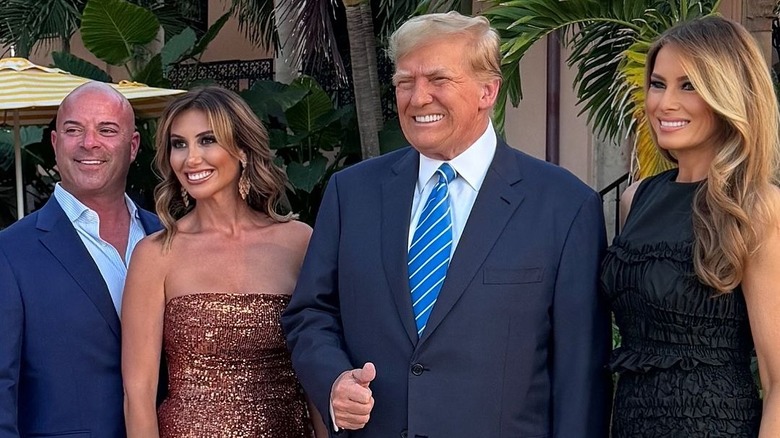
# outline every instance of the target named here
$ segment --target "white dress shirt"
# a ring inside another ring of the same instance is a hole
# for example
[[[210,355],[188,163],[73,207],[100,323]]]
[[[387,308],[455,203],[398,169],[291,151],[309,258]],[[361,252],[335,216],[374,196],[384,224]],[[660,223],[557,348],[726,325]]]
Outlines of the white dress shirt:
[[[123,261],[115,247],[101,238],[99,233],[100,227],[100,220],[98,214],[90,209],[57,183],[54,192],[55,198],[75,228],[81,240],[90,254],[107,286],[117,313],[120,314],[123,289],[132,252],[136,245],[146,234],[139,217],[138,211],[134,202],[125,194],[125,200],[130,216],[130,223],[127,247]]]
[[[489,122],[486,131],[471,145],[462,153],[448,162],[458,175],[448,186],[452,217],[452,227],[453,241],[451,249],[451,257],[456,248],[484,179],[495,154],[497,138],[491,122]],[[412,205],[412,214],[410,222],[408,248],[411,245],[415,229],[424,208],[425,202],[438,181],[437,170],[445,162],[427,157],[421,154],[420,159],[418,177]]]

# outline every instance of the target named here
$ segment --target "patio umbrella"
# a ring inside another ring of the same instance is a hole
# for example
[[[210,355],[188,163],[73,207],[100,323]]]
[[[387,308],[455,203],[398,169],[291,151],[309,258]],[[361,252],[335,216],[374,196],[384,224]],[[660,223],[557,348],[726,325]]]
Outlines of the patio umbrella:
[[[55,117],[60,103],[73,89],[92,80],[70,74],[60,69],[43,67],[35,64],[24,58],[2,58],[0,62],[0,124],[13,126],[14,138],[15,169],[18,219],[24,216],[21,156],[21,142],[19,132],[20,127],[26,125],[46,125]],[[117,84],[110,84],[130,101],[138,118],[153,118],[158,116],[166,106],[169,96],[185,92],[185,90],[156,88],[133,82],[123,81]]]

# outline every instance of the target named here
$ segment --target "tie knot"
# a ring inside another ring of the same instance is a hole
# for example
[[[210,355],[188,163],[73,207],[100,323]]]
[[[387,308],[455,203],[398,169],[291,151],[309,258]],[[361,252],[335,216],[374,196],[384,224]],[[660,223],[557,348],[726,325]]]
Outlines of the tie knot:
[[[455,170],[447,163],[443,163],[438,169],[437,171],[440,175],[440,182],[444,182],[448,184],[454,180],[456,176]],[[442,181],[442,177],[443,179],[445,181]]]

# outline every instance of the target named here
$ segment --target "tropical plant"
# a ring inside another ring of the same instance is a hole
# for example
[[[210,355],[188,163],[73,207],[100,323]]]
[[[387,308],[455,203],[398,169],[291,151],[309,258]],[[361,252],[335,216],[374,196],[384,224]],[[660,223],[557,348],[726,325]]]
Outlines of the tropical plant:
[[[78,29],[78,25],[85,0],[42,0],[38,1],[20,0],[0,0],[0,44],[14,47],[16,56],[29,57],[33,48],[38,41],[51,42],[58,40],[63,41],[64,51],[69,51],[70,36]]]
[[[315,218],[326,182],[333,172],[361,160],[357,116],[353,105],[337,107],[326,92],[309,76],[301,76],[289,85],[273,81],[259,81],[241,94],[253,110],[268,128],[271,148],[275,151],[278,165],[285,169],[289,180],[288,197],[292,210],[300,215],[300,219],[311,224]],[[392,134],[392,129],[384,134],[384,146],[390,149],[403,146],[403,137]]]
[[[79,28],[82,16],[87,0],[0,0],[0,44],[14,47],[16,56],[29,57],[37,43],[42,42],[42,49],[50,49],[57,42],[61,43],[63,52],[70,53],[70,38]],[[193,5],[199,0],[171,0],[163,2],[155,0],[130,0],[130,3],[145,7],[152,11],[162,25],[167,35],[175,35],[181,32],[189,23],[193,22]]]
[[[664,31],[678,22],[710,14],[717,9],[720,0],[518,0],[506,1],[492,0],[492,5],[484,13],[501,35],[502,67],[504,80],[496,107],[496,126],[502,130],[507,98],[516,107],[522,98],[520,61],[535,42],[556,31],[560,31],[562,45],[572,50],[566,63],[578,69],[574,80],[579,102],[596,134],[607,140],[620,141],[627,136],[634,139],[635,151],[634,175],[641,178],[671,167],[671,163],[662,158],[653,145],[644,113],[644,68],[647,52],[652,41]]]
[[[153,86],[164,87],[170,86],[164,75],[175,63],[192,62],[196,64],[195,72],[201,56],[230,17],[230,12],[223,15],[200,38],[192,28],[186,26],[177,34],[169,37],[157,52],[148,46],[157,38],[162,25],[153,11],[144,7],[132,4],[124,0],[89,0],[84,8],[80,30],[85,47],[95,56],[109,64],[117,66],[124,66],[132,80]],[[99,74],[100,69],[76,57],[55,52],[53,56],[57,67],[76,73],[90,75],[87,77],[105,81],[105,77],[92,75]]]

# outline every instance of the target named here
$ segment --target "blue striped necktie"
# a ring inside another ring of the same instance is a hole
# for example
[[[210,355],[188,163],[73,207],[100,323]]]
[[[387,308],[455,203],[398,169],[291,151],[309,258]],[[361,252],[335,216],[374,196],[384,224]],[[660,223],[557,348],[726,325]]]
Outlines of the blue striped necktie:
[[[448,190],[448,183],[455,179],[456,173],[449,164],[443,163],[437,171],[438,181],[426,202],[415,229],[409,252],[408,270],[413,308],[417,328],[418,338],[422,334],[445,278],[450,258],[452,243],[452,228],[451,211]]]

